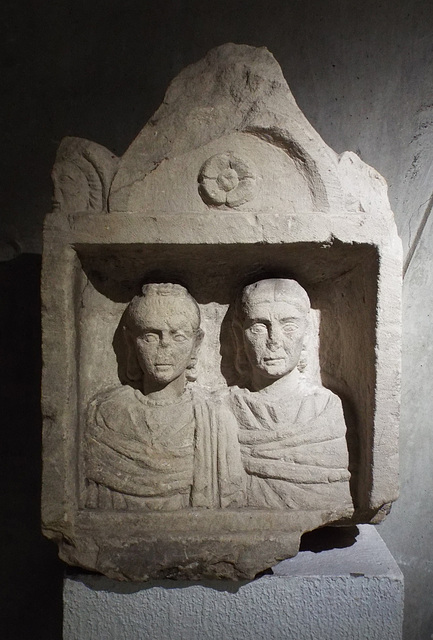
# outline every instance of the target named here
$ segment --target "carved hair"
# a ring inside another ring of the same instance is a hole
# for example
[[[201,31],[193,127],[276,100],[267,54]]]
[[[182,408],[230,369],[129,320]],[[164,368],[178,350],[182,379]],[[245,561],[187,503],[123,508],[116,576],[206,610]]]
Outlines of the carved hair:
[[[181,299],[185,310],[185,318],[190,321],[195,337],[197,346],[198,346],[204,334],[200,327],[201,318],[200,309],[196,301],[189,293],[186,288],[178,284],[166,283],[150,283],[143,286],[141,295],[135,296],[126,309],[123,318],[123,325],[122,327],[125,339],[127,354],[126,377],[129,382],[134,382],[141,378],[142,373],[137,360],[135,352],[131,344],[131,340],[135,337],[142,327],[142,320],[144,307],[148,302],[156,297],[168,297]],[[196,369],[197,357],[194,354],[191,361],[185,373],[187,381],[195,381],[197,377]]]
[[[284,301],[289,303],[307,316],[311,307],[308,295],[304,288],[295,280],[280,278],[272,278],[258,281],[245,287],[238,296],[235,302],[232,324],[235,357],[234,366],[240,377],[239,386],[249,386],[251,379],[251,365],[247,358],[244,346],[244,324],[247,314],[248,305],[253,302],[269,302]],[[299,370],[304,370],[305,362],[302,356],[297,366]]]

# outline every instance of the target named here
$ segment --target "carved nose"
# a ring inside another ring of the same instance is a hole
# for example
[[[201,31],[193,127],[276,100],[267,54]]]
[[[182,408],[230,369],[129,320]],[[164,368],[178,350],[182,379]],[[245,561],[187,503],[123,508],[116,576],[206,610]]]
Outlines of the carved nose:
[[[271,351],[275,351],[279,348],[280,344],[278,341],[274,340],[270,340],[268,343],[268,347]]]
[[[166,348],[170,345],[170,341],[169,336],[162,334],[161,336],[160,343],[160,347],[165,348]]]
[[[274,327],[270,327],[269,330],[268,342],[268,346],[269,348],[274,350],[281,346],[282,343],[281,338],[281,331],[280,331]]]

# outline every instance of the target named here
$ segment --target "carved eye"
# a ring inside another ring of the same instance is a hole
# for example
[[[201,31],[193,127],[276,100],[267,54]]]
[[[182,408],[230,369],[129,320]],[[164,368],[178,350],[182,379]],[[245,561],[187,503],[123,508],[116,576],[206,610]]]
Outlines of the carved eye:
[[[187,340],[187,336],[183,335],[185,334],[178,333],[173,336],[173,340],[176,342],[181,343],[186,341]]]
[[[259,335],[263,334],[267,334],[267,326],[263,323],[254,323],[249,327],[249,331],[254,334]]]
[[[143,336],[144,341],[148,343],[155,343],[159,341],[159,338],[157,334],[148,332],[147,334],[146,332]]]
[[[298,326],[296,325],[297,324],[292,322],[288,322],[282,325],[283,332],[288,334],[292,333],[298,329]]]

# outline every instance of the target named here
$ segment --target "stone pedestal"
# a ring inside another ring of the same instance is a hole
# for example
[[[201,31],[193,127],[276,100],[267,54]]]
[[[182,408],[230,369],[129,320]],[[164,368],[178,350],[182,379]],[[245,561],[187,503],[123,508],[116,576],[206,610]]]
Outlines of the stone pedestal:
[[[302,551],[295,557],[280,563],[274,569],[274,575],[265,575],[251,582],[215,581],[168,581],[141,583],[124,583],[93,575],[79,575],[67,577],[64,584],[64,640],[243,640],[310,640],[318,638],[322,640],[398,640],[402,638],[403,600],[403,575],[373,525],[360,525],[358,534],[349,546],[320,551]]]

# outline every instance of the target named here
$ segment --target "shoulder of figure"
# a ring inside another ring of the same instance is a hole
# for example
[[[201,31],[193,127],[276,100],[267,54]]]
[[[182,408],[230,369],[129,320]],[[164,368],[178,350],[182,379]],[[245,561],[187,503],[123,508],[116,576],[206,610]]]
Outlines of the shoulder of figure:
[[[221,404],[225,404],[230,403],[234,400],[240,397],[243,397],[251,393],[246,389],[241,388],[235,385],[228,387],[224,387],[218,390],[213,393],[213,398],[217,403]]]
[[[90,401],[89,406],[90,411],[103,412],[109,410],[113,407],[129,406],[132,402],[137,401],[134,389],[127,385],[123,386],[118,386],[107,389],[100,392]]]
[[[192,383],[186,387],[185,393],[189,393],[192,401],[194,403],[208,402],[213,394],[208,390],[195,383]]]
[[[318,412],[321,412],[325,410],[330,410],[334,408],[339,409],[341,406],[341,401],[338,395],[337,395],[327,388],[307,381],[302,381],[301,386],[302,394],[306,398],[310,398],[316,404]]]

